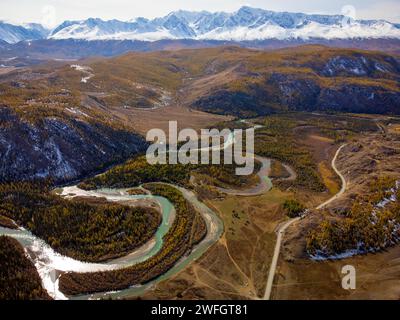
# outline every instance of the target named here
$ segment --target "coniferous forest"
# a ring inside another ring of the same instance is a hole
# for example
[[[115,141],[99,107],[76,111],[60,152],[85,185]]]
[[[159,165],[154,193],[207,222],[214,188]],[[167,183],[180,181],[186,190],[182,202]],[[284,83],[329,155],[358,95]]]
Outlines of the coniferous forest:
[[[307,239],[307,249],[309,253],[313,255],[332,256],[343,253],[349,250],[355,250],[360,253],[365,253],[378,251],[389,247],[399,242],[400,238],[399,226],[400,224],[400,203],[397,201],[389,201],[389,199],[400,199],[400,190],[395,180],[390,177],[381,177],[370,182],[370,189],[368,194],[359,196],[353,203],[351,207],[342,215],[341,219],[324,219],[317,228],[309,232]]]
[[[2,267],[0,269],[0,300],[49,300],[51,299],[43,288],[41,282],[41,280],[34,265],[26,256],[24,250],[17,240],[9,237],[1,236],[0,239],[0,259]]]
[[[33,233],[44,240],[58,252],[62,254],[82,261],[95,262],[111,259],[124,255],[148,241],[156,231],[161,221],[161,214],[156,210],[151,208],[133,207],[101,201],[93,203],[83,200],[68,200],[51,193],[48,185],[44,183],[22,183],[0,184],[0,214],[6,221],[13,220],[20,226],[27,228]]]
[[[120,290],[135,285],[145,283],[161,275],[175,265],[180,258],[191,251],[195,245],[199,243],[205,236],[207,232],[207,228],[204,220],[200,215],[184,197],[180,191],[173,187],[163,184],[148,184],[144,187],[155,195],[163,196],[172,202],[176,211],[176,217],[173,224],[163,239],[163,245],[160,251],[153,257],[143,262],[127,268],[111,271],[88,273],[71,273],[63,274],[60,279],[60,288],[64,293],[69,295],[86,294],[96,292]]]

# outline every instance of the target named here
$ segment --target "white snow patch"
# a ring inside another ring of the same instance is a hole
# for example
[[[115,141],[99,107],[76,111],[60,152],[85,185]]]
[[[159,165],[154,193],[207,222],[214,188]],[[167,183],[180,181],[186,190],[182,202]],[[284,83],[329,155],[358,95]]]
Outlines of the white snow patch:
[[[3,60],[8,62],[11,61],[12,61],[18,58],[19,57],[15,56],[14,57],[3,59]]]
[[[345,259],[356,255],[379,251],[381,249],[380,247],[372,248],[368,251],[361,249],[363,247],[363,243],[357,243],[357,248],[347,250],[341,253],[335,255],[327,256],[324,253],[324,249],[320,250],[317,250],[315,254],[310,256],[311,259],[317,261],[332,260],[336,260]],[[377,213],[376,209],[382,209],[386,207],[390,203],[397,201],[396,193],[400,188],[400,180],[396,180],[394,188],[390,189],[391,195],[381,201],[375,205],[375,209],[371,212],[370,224],[375,225],[377,221]],[[397,235],[398,230],[400,230],[400,224],[393,220],[389,221],[389,226],[393,227],[393,235]],[[384,247],[391,243],[386,242],[383,246]]]
[[[322,252],[318,252],[314,255],[312,255],[310,256],[312,260],[318,261],[333,260],[339,260],[349,258],[354,256],[357,255],[365,253],[364,251],[356,249],[351,249],[337,255],[325,256]]]
[[[65,110],[73,114],[80,115],[82,115],[86,117],[91,117],[82,111],[76,108],[66,108]]]
[[[55,39],[75,39],[96,40],[134,40],[147,41],[151,42],[166,39],[179,39],[172,35],[168,30],[164,28],[160,28],[156,31],[139,33],[140,32],[121,32],[106,34],[100,32],[98,27],[91,29],[87,27],[81,28],[77,26],[73,26],[65,28],[56,34],[51,36],[50,38]]]
[[[297,38],[307,40],[313,38],[335,39],[368,38],[400,38],[400,29],[395,28],[393,25],[386,22],[379,22],[370,26],[366,26],[356,22],[348,26],[334,25],[326,25],[315,22],[311,22],[300,28],[287,29],[269,22],[257,28],[237,27],[226,30],[219,28],[215,29],[208,33],[196,37],[200,40],[231,40],[236,41],[253,40],[276,39],[280,40]]]
[[[395,202],[398,200],[396,196],[396,192],[400,189],[400,180],[395,181],[395,185],[393,189],[388,190],[391,194],[389,197],[385,198],[378,203],[376,205],[377,208],[385,208],[387,204],[392,203],[390,202]]]
[[[76,70],[86,74],[86,76],[81,79],[82,84],[83,83],[87,83],[88,81],[89,80],[94,77],[94,74],[91,72],[93,71],[90,67],[84,66],[82,66],[74,64],[75,65],[71,65],[71,69],[72,68]]]

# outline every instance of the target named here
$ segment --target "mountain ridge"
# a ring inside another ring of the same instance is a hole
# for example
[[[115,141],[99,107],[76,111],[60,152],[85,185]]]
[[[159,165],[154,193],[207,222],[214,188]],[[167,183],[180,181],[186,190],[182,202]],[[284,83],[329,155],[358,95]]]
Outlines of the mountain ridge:
[[[23,31],[24,26],[13,26],[0,21],[0,38],[10,43],[15,43],[19,41],[46,39],[74,39],[97,40],[130,40],[153,41],[168,39],[216,40],[237,41],[244,41],[274,39],[311,39],[316,38],[327,39],[378,38],[391,38],[400,39],[400,25],[383,20],[354,20],[342,15],[332,15],[278,12],[245,6],[230,14],[226,12],[190,11],[182,10],[174,11],[163,17],[148,19],[140,17],[127,21],[113,20],[103,20],[99,18],[91,18],[84,20],[69,20],[65,21],[51,31],[45,31],[31,25]]]
[[[17,25],[2,21],[0,21],[0,40],[4,41],[8,43],[15,43],[20,41],[29,40],[37,40],[45,38],[49,35],[50,31],[45,29],[42,25],[36,23],[32,23],[21,25]]]

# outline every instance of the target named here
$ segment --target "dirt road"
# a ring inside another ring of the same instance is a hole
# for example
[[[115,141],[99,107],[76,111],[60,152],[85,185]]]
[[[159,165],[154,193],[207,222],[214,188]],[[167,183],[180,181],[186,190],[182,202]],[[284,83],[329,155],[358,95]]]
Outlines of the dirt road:
[[[278,235],[273,257],[269,273],[265,292],[263,300],[270,300],[270,297],[274,280],[276,269],[281,247],[282,239],[287,228],[296,222],[300,220],[299,216],[298,218],[292,219],[287,222],[278,229]],[[340,178],[342,182],[342,187],[340,191],[334,196],[322,204],[315,209],[319,210],[325,207],[329,204],[334,201],[338,198],[344,193],[347,188],[347,183],[344,177],[341,173],[336,166],[336,161],[340,152],[347,145],[342,145],[337,151],[333,159],[332,160],[331,165],[333,169],[337,174]]]

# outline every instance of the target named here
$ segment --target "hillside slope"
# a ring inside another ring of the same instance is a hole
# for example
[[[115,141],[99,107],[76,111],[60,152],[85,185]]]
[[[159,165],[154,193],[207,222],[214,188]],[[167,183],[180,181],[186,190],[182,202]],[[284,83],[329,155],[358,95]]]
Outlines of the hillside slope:
[[[0,111],[0,167],[0,181],[9,181],[51,178],[58,183],[74,180],[100,169],[112,163],[119,162],[143,150],[146,144],[140,136],[127,131],[114,129],[98,123],[86,123],[72,119],[56,117],[44,118],[36,123],[29,123],[3,107]]]
[[[380,53],[355,50],[334,49],[312,46],[307,46],[294,49],[285,49],[273,52],[261,52],[233,48],[222,50],[207,50],[212,56],[203,76],[197,78],[185,87],[187,93],[185,103],[194,108],[209,112],[247,117],[267,114],[273,112],[289,110],[304,111],[324,111],[396,114],[400,114],[400,57]]]
[[[400,56],[376,52],[357,50],[329,48],[321,46],[303,46],[268,52],[245,49],[237,47],[223,47],[204,49],[146,53],[132,53],[116,58],[100,61],[90,66],[105,77],[94,77],[91,83],[93,90],[97,87],[113,92],[120,101],[134,102],[141,96],[126,80],[150,83],[156,87],[163,88],[176,95],[179,102],[188,107],[212,113],[249,117],[287,110],[308,111],[326,111],[393,114],[400,114]],[[113,88],[106,88],[106,77],[109,78],[108,70],[112,70]]]
[[[164,127],[168,120],[179,120],[180,126],[202,128],[221,118],[199,112],[246,117],[250,117],[288,111],[324,111],[381,114],[400,114],[400,56],[359,50],[336,49],[319,46],[304,46],[268,52],[231,47],[144,53],[131,53],[111,59],[95,58],[77,62],[54,62],[33,67],[16,69],[0,76],[0,180],[16,180],[53,177],[56,182],[70,181],[101,169],[105,166],[122,160],[144,150],[146,146],[143,138],[136,133],[145,134],[149,128]]]

